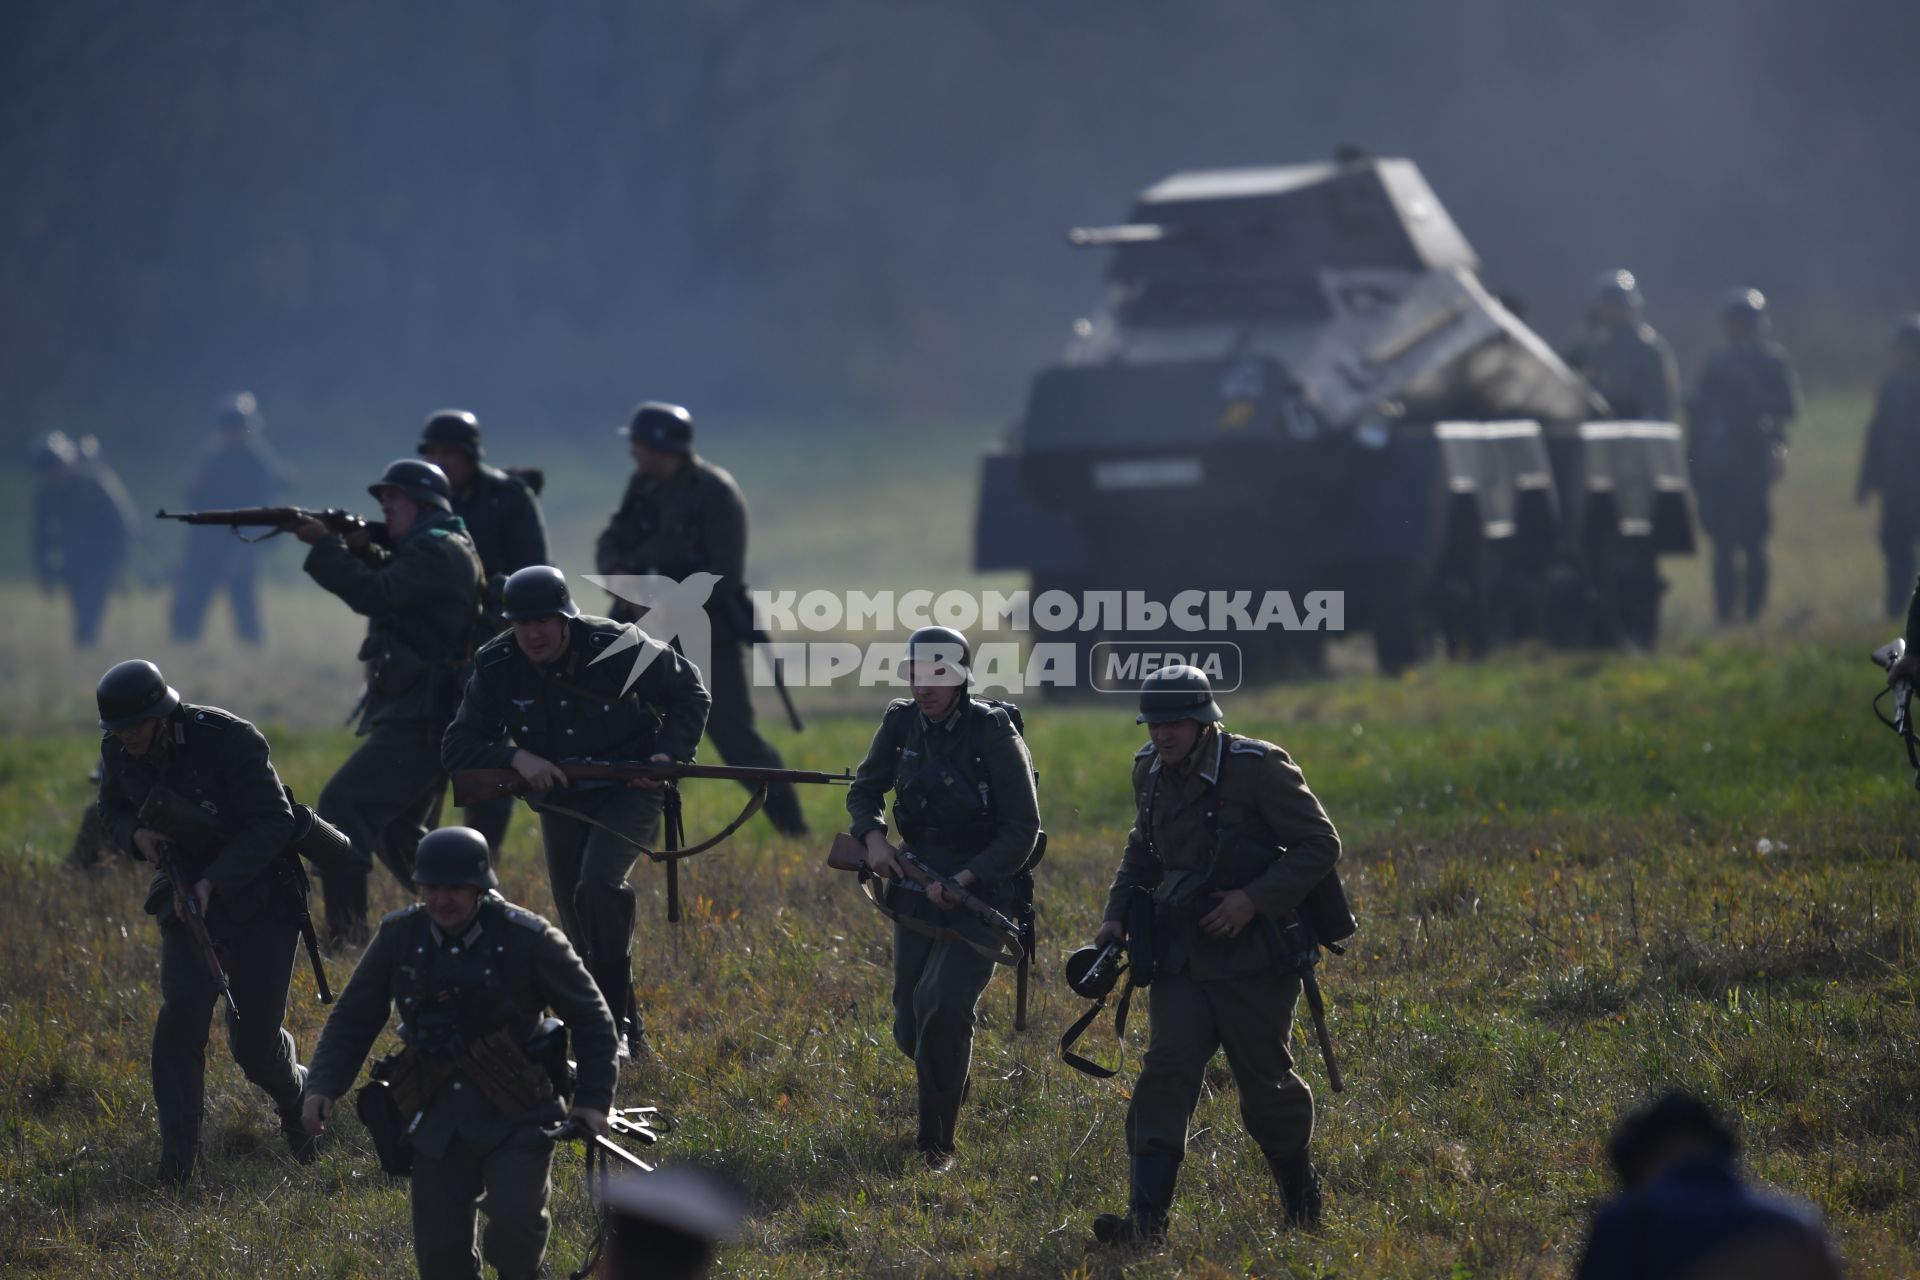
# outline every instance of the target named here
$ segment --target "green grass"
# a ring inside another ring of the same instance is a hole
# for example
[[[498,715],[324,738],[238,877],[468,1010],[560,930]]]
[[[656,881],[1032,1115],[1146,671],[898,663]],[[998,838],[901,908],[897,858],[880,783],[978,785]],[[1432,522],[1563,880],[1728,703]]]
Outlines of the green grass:
[[[1090,1247],[1086,1220],[1125,1197],[1122,1120],[1145,1029],[1136,1027],[1118,1079],[1092,1082],[1057,1062],[1056,1037],[1080,1008],[1058,977],[1065,954],[1091,936],[1128,820],[1127,763],[1140,735],[1122,704],[1028,708],[1052,852],[1041,876],[1042,940],[1031,1031],[1012,1033],[1010,980],[987,993],[959,1165],[933,1177],[912,1159],[913,1073],[889,1042],[887,928],[815,849],[775,842],[761,824],[686,870],[687,923],[666,928],[658,872],[641,868],[637,971],[659,1057],[630,1074],[621,1101],[666,1104],[680,1122],[654,1156],[718,1163],[748,1186],[755,1209],[744,1240],[724,1258],[728,1274],[1544,1276],[1565,1274],[1606,1181],[1602,1143],[1618,1113],[1669,1084],[1696,1088],[1739,1117],[1756,1174],[1823,1207],[1856,1275],[1920,1270],[1920,1026],[1913,792],[1898,745],[1866,711],[1877,678],[1862,655],[1885,637],[1870,516],[1849,502],[1864,405],[1830,396],[1811,407],[1778,501],[1776,604],[1767,628],[1709,636],[1704,563],[1671,560],[1666,651],[1635,658],[1509,652],[1481,666],[1437,664],[1390,682],[1371,676],[1362,642],[1341,643],[1332,679],[1232,697],[1229,723],[1293,750],[1342,831],[1362,935],[1323,974],[1350,1088],[1333,1096],[1304,1034],[1296,1052],[1320,1102],[1316,1146],[1330,1190],[1328,1227],[1313,1238],[1280,1234],[1269,1175],[1243,1133],[1224,1062],[1210,1072],[1166,1254],[1110,1256]],[[354,697],[356,620],[308,586],[287,580],[268,594],[269,650],[169,647],[157,594],[117,599],[102,652],[67,652],[62,611],[17,588],[0,589],[0,823],[10,888],[0,906],[0,1274],[386,1276],[408,1270],[405,1188],[383,1179],[351,1118],[317,1168],[297,1168],[281,1150],[265,1103],[213,1047],[206,1166],[198,1186],[178,1197],[148,1187],[157,1144],[144,1056],[157,999],[155,936],[134,870],[83,880],[57,869],[87,787],[90,687],[105,664],[136,652],[156,657],[189,698],[224,704],[267,725],[282,772],[310,798],[352,744],[338,724]],[[963,432],[762,433],[728,457],[756,508],[755,579],[801,586],[965,586],[975,450],[991,428]],[[800,737],[767,723],[791,764],[836,769],[859,760],[882,702],[876,691],[808,692],[812,726]],[[561,457],[550,504],[563,563],[578,566],[623,477]],[[587,1236],[577,1153],[559,1157],[555,1263],[572,1267]],[[503,869],[509,897],[549,910],[534,824],[518,815]],[[731,787],[689,785],[689,833],[714,829],[739,801]],[[289,1025],[309,1051],[324,1017],[303,974]],[[804,795],[817,830],[839,825],[839,791]],[[400,886],[378,880],[380,906],[405,902]]]

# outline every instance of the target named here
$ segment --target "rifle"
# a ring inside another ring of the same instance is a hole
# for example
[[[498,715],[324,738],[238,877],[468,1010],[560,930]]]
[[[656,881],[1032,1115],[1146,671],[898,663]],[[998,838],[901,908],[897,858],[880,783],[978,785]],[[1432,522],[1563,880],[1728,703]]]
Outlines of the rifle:
[[[855,778],[850,770],[837,774],[818,771],[667,762],[575,760],[554,762],[566,776],[570,787],[585,782],[628,784],[643,780],[670,782],[685,779],[723,779],[764,786],[776,782],[803,784],[850,784]],[[502,796],[528,797],[535,794],[525,779],[513,768],[455,770],[451,775],[455,804],[463,807]],[[699,850],[683,850],[683,856]]]
[[[1901,737],[1911,765],[1915,768],[1915,787],[1920,790],[1920,742],[1917,742],[1911,714],[1911,703],[1914,690],[1912,682],[1903,679],[1877,693],[1872,704],[1877,717]],[[1870,658],[1884,670],[1889,671],[1906,653],[1906,642],[1901,636],[1871,652]],[[1890,719],[1881,709],[1881,700],[1890,695],[1894,698],[1894,714]]]
[[[295,507],[256,507],[248,508],[179,512],[157,511],[156,518],[177,520],[190,525],[225,525],[242,541],[252,543],[263,541],[284,532],[286,524],[304,518],[318,519],[333,533],[345,535],[365,530],[376,543],[387,544],[388,536],[384,522],[372,521],[341,508],[318,510]],[[266,528],[270,531],[257,537],[248,537],[240,533],[241,528]]]
[[[200,902],[192,881],[185,879],[175,852],[177,847],[173,841],[163,836],[158,842],[160,868],[172,883],[175,906],[196,944],[209,971],[226,1002],[231,1016],[238,1020],[242,1015],[235,1004],[228,977],[206,926]]]
[[[894,912],[874,895],[869,882],[876,876],[867,865],[864,845],[848,832],[837,833],[829,850],[828,865],[832,870],[857,872],[863,894],[881,911],[903,927],[940,940],[962,941],[993,962],[1017,968],[1025,954],[1024,937],[1019,925],[962,886],[932,868],[914,854],[902,849],[897,856],[906,878],[923,891],[936,883],[958,900],[959,907],[984,923],[1000,940],[998,949],[990,948],[968,935]]]
[[[1344,1085],[1327,1025],[1324,1001],[1315,972],[1321,957],[1321,943],[1296,915],[1285,924],[1275,926],[1279,937],[1278,953],[1299,977],[1314,1027],[1316,1037],[1327,1071],[1331,1089],[1335,1092],[1344,1091]]]

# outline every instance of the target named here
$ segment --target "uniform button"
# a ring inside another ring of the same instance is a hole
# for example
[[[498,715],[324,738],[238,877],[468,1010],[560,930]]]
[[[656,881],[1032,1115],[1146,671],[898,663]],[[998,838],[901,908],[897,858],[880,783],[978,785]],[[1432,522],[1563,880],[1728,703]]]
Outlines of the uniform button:
[[[454,1081],[452,1087],[456,1090],[463,1088],[463,1082],[459,1081]]]
[[[567,735],[572,736],[575,732],[573,728],[569,728],[565,731]]]
[[[561,699],[558,703],[559,706],[565,708],[568,704],[567,700]]]
[[[458,954],[461,948],[457,944],[450,947],[450,954]]]

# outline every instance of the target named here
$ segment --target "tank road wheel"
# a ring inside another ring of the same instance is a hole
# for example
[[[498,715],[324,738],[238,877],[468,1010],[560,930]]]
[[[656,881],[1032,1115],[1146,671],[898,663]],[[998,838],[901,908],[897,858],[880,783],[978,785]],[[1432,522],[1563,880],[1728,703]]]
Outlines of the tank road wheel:
[[[1378,666],[1383,675],[1396,676],[1425,657],[1427,649],[1425,621],[1415,586],[1415,567],[1409,561],[1388,561],[1377,564],[1370,575],[1368,618]]]

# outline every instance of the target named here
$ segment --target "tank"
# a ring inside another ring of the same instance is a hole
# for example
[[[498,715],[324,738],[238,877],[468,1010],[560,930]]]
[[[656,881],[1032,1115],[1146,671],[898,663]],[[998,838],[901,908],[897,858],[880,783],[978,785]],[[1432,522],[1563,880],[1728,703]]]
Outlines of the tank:
[[[1075,324],[1062,359],[1034,377],[1021,419],[983,463],[975,539],[976,568],[1030,573],[1033,591],[1139,592],[1164,602],[1179,591],[1338,592],[1344,631],[1368,631],[1381,668],[1396,672],[1442,645],[1468,656],[1534,634],[1560,644],[1654,644],[1663,589],[1658,557],[1693,551],[1692,515],[1682,436],[1674,423],[1613,420],[1603,399],[1481,281],[1478,258],[1411,160],[1349,154],[1331,163],[1177,173],[1140,194],[1125,225],[1072,230],[1069,242],[1108,253],[1106,304]],[[1274,629],[1233,635],[1249,676],[1320,663],[1328,632]],[[1087,654],[1113,635],[1077,629],[1072,636]]]

